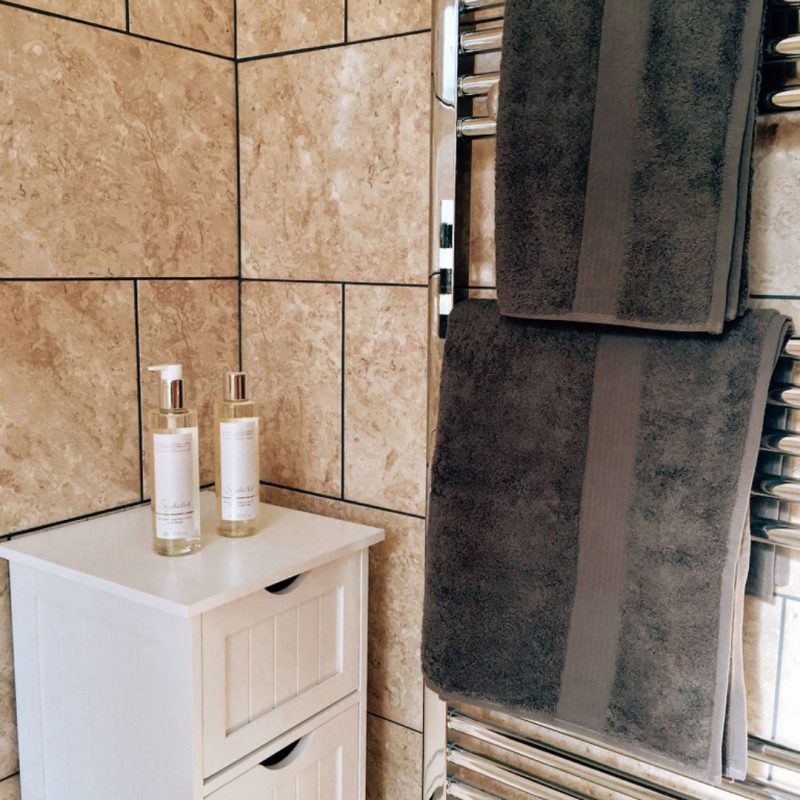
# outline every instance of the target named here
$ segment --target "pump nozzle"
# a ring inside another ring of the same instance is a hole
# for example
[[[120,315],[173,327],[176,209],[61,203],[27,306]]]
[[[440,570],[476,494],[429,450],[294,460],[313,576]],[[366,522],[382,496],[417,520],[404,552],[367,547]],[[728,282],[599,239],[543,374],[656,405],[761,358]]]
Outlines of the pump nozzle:
[[[159,372],[161,377],[160,396],[160,408],[163,410],[180,410],[184,408],[183,397],[182,365],[178,364],[164,364],[147,367],[150,372]]]

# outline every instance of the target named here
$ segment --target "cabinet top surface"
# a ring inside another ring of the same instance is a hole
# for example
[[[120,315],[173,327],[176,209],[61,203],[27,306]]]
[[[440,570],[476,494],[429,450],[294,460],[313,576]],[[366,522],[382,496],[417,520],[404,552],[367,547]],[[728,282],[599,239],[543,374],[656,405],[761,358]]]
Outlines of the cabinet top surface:
[[[261,503],[260,532],[251,537],[231,539],[218,536],[215,531],[214,493],[201,492],[201,523],[203,547],[198,553],[179,557],[166,557],[153,554],[149,504],[139,507],[57,527],[0,544],[0,557],[53,574],[184,617],[196,615],[280,581],[380,542],[385,537],[381,529]]]

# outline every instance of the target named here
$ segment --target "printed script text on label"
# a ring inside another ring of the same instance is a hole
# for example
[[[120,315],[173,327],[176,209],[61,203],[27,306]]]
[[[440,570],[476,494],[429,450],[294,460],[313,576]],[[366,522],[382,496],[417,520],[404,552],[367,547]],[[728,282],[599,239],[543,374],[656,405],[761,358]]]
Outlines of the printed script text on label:
[[[168,434],[153,434],[155,493],[153,500],[156,520],[156,537],[166,539],[190,538],[196,536],[196,521],[198,510],[195,504],[196,498],[197,428],[182,428]]]
[[[259,498],[258,451],[259,438],[258,434],[259,422],[257,416],[226,422],[220,422],[220,470],[221,516],[224,521],[243,521],[255,519],[258,513]]]

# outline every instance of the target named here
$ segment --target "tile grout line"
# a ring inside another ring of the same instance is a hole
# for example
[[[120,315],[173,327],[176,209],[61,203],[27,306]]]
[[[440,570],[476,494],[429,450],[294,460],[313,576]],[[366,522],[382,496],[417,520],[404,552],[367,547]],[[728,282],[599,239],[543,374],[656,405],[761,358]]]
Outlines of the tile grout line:
[[[340,344],[341,349],[340,354],[340,389],[341,393],[340,404],[340,489],[341,499],[345,500],[345,424],[346,420],[345,413],[345,353],[346,297],[346,286],[342,282],[341,289],[341,321]]]
[[[0,0],[0,7],[7,7],[31,13],[127,36],[133,38],[227,61],[240,63],[339,48],[351,45],[365,44],[407,37],[431,32],[431,27],[359,39],[350,39],[346,30],[345,41],[261,54],[239,58],[237,53],[238,49],[234,41],[234,55],[230,56],[134,32],[130,30],[129,0],[126,0],[126,19],[125,28],[121,28],[25,5],[11,0]],[[347,16],[345,12],[345,29],[347,26]]]
[[[238,55],[238,15],[237,0],[232,0],[232,12],[233,16],[232,23],[232,32],[233,38],[232,47],[234,64],[237,65]]]
[[[237,55],[238,49],[238,15],[237,0],[233,0],[234,60],[233,64],[234,70],[235,135],[236,183],[236,211],[237,233],[237,288],[238,324],[238,370],[243,372],[243,334],[242,301],[243,290],[242,275],[242,246],[241,179],[240,116],[239,75]]]
[[[771,732],[771,737],[774,741],[777,734],[778,718],[780,707],[782,664],[785,639],[785,626],[787,606],[787,599],[782,599],[781,603],[780,628],[777,657],[776,672],[776,683],[774,693]]]
[[[326,495],[326,494],[275,483],[269,481],[261,480],[260,484],[262,487],[273,488],[305,495],[336,502],[343,502],[347,504],[363,508],[425,521],[425,516],[413,513],[362,502],[350,499],[346,499],[333,495]]]
[[[149,505],[150,499],[138,500],[116,506],[112,506],[96,511],[56,520],[35,526],[5,533],[0,538],[5,543],[18,537],[50,529],[77,522],[86,521],[100,517],[114,514],[119,512]],[[213,482],[199,485],[201,490],[209,489],[214,486]]]
[[[7,0],[0,0],[0,7],[7,7],[35,14],[91,27],[97,29],[119,34],[137,39],[167,46],[227,61],[233,61],[232,57],[195,48],[190,46],[155,38],[123,29],[61,14],[37,8],[30,7],[25,5]]]
[[[343,0],[343,40],[346,45],[349,37],[348,24],[348,18],[349,14],[348,7],[348,0]]]
[[[238,63],[244,63],[293,55],[300,55],[325,50],[339,49],[347,46],[365,44],[407,37],[432,32],[430,27],[416,30],[346,41],[281,51],[238,58]]]
[[[368,714],[374,717],[390,724],[396,725],[409,731],[420,735],[421,736],[423,732],[413,727],[397,721],[368,709]]]
[[[138,281],[134,279],[133,284],[134,308],[134,327],[136,366],[138,429],[138,447],[140,501],[144,502],[144,434],[143,423],[141,369],[141,356],[139,314],[139,300]]]
[[[0,277],[0,284],[20,282],[33,283],[56,282],[106,282],[139,280],[154,281],[229,281],[238,280],[238,275],[204,276],[181,275],[171,276],[127,275],[120,276],[74,276],[52,277]]]
[[[130,0],[125,0],[125,30],[127,33],[131,33],[130,22]]]
[[[13,778],[19,776],[19,770],[16,771],[2,778],[0,778],[0,783]]]
[[[146,505],[149,501],[136,500],[129,503],[113,506],[93,512],[60,519],[55,521],[14,531],[4,534],[4,541],[10,541],[19,536],[25,535],[49,529],[76,522],[84,521],[126,510]]]
[[[401,287],[427,289],[429,284],[421,283],[384,282],[374,281],[363,281],[324,279],[286,278],[264,278],[242,277],[243,282],[278,283],[321,284],[349,286]]]
[[[325,284],[351,286],[399,287],[427,289],[429,284],[423,283],[414,283],[346,280],[324,279],[278,278],[257,278],[235,275],[205,276],[186,275],[166,276],[137,275],[103,276],[23,277],[0,277],[0,283],[93,282],[112,282],[116,281],[129,282],[134,280],[145,281],[232,281],[273,283]],[[472,288],[485,289],[490,287],[468,287]],[[800,296],[791,299],[800,300]]]

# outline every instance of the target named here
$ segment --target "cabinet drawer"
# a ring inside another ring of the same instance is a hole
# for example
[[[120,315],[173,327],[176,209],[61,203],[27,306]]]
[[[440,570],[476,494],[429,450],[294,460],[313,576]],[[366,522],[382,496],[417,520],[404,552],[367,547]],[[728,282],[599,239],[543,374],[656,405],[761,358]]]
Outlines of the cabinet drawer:
[[[270,587],[202,615],[204,776],[209,776],[265,744],[358,688],[361,609],[361,553],[356,554],[303,574],[287,586]]]
[[[264,800],[269,797],[284,800],[358,800],[358,741],[359,705],[354,705],[296,742],[274,754],[261,763],[209,796],[208,800]]]

